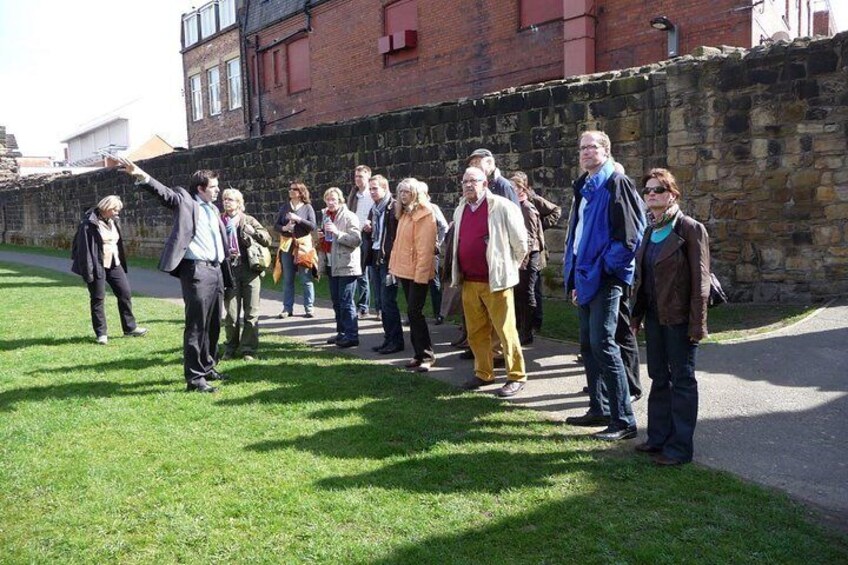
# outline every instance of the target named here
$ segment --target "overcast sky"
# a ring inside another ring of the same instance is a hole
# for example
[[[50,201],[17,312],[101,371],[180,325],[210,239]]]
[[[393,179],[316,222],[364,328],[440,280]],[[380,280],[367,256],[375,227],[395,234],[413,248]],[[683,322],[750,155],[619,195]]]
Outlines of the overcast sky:
[[[206,0],[144,0],[136,3],[113,0],[0,0],[0,124],[15,136],[24,155],[62,156],[62,140],[97,119],[134,110],[131,125],[135,132],[147,131],[159,133],[172,145],[186,145],[180,41],[181,15]],[[848,29],[848,0],[830,0],[840,30]],[[147,140],[143,139],[132,139],[135,145]]]

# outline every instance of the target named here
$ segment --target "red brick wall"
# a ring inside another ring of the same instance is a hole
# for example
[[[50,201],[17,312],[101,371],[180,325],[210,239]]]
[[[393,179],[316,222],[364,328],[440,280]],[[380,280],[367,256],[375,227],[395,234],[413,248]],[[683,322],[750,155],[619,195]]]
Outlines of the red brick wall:
[[[191,47],[183,52],[184,89],[185,95],[188,142],[189,147],[197,147],[222,141],[246,137],[246,132],[244,116],[245,94],[242,95],[242,107],[233,110],[229,110],[229,91],[228,87],[226,61],[239,54],[239,29],[235,27]],[[206,70],[217,65],[220,75],[221,113],[214,116],[209,115],[210,108],[207,75]],[[200,71],[203,99],[203,118],[197,121],[193,120],[191,88],[188,77]],[[241,73],[245,72],[243,60]]]
[[[653,29],[649,23],[654,16],[666,16],[675,24],[680,23],[679,34],[679,53],[683,55],[691,53],[696,47],[726,45],[751,47],[751,11],[731,12],[732,8],[745,3],[737,0],[599,0],[596,5],[597,24],[596,33],[596,70],[601,71],[639,66],[667,59],[667,33]]]
[[[377,40],[383,33],[383,10],[373,0],[340,0],[320,5],[314,9],[310,38],[312,81],[311,90],[290,95],[285,81],[262,95],[262,116],[267,124],[262,133],[270,133],[295,127],[380,113],[409,106],[475,96],[513,86],[528,84],[562,77],[562,23],[553,22],[519,32],[518,0],[418,0],[418,59],[386,67],[377,47]],[[298,15],[259,33],[260,45],[267,45],[305,26],[305,16]],[[252,111],[256,112],[256,97],[254,93]],[[251,77],[255,71],[249,56]]]

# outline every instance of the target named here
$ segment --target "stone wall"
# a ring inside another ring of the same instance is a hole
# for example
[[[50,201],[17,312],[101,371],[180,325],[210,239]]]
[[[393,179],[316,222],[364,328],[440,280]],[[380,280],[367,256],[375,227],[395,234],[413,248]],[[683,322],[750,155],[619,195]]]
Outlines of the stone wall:
[[[569,208],[571,180],[577,176],[578,133],[587,128],[605,129],[613,140],[613,154],[635,178],[651,166],[669,166],[681,181],[684,209],[707,226],[712,236],[713,268],[736,301],[809,301],[848,293],[848,169],[844,168],[848,138],[848,33],[826,40],[802,40],[744,52],[702,49],[697,57],[689,56],[657,65],[512,89],[477,99],[422,107],[342,123],[324,125],[196,149],[147,161],[142,166],[165,183],[182,184],[196,168],[221,170],[223,185],[231,184],[245,192],[247,210],[270,226],[291,178],[303,178],[317,197],[328,186],[350,187],[354,165],[365,162],[394,182],[413,175],[428,182],[437,202],[450,209],[459,198],[458,180],[466,155],[479,146],[492,148],[503,171],[525,170],[547,197]],[[0,188],[0,205],[4,207],[3,241],[66,247],[83,210],[112,192],[125,199],[124,232],[134,253],[157,254],[170,226],[170,213],[119,173],[108,171]],[[552,292],[558,292],[563,232],[548,232],[555,259],[545,278]]]

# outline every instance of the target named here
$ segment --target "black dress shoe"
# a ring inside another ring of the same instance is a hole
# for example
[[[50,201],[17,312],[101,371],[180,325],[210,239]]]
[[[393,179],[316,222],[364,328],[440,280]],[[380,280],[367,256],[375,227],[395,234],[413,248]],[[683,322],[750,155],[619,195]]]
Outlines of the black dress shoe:
[[[332,336],[326,340],[326,343],[331,345],[334,344],[340,339],[339,336]]]
[[[388,344],[384,342],[384,343],[378,346],[373,346],[371,349],[373,352],[380,353],[382,349],[386,348]]]
[[[637,428],[635,425],[624,428],[617,428],[609,427],[599,432],[594,433],[593,436],[597,439],[608,441],[616,441],[632,439],[637,437]]]
[[[214,393],[217,392],[218,389],[209,385],[208,383],[204,382],[196,383],[188,383],[186,388],[186,392]]]
[[[225,381],[229,379],[228,375],[221,373],[216,370],[212,370],[212,372],[205,377],[207,381]]]
[[[646,442],[634,446],[635,451],[642,453],[646,453],[651,454],[659,453],[662,451],[662,447],[654,446]]]
[[[340,348],[348,348],[360,345],[358,340],[341,339],[336,341],[335,345]]]
[[[660,454],[654,457],[653,462],[660,466],[677,466],[682,465],[686,462],[680,460],[674,459]]]
[[[568,425],[577,426],[591,427],[606,426],[609,424],[610,420],[608,416],[598,415],[587,412],[587,413],[581,416],[571,417],[567,417],[565,421]]]
[[[440,315],[435,317],[435,325],[442,325],[444,322],[444,317],[443,317]]]
[[[460,353],[459,358],[465,360],[473,360],[474,356],[472,350],[468,349],[466,349]]]
[[[404,345],[388,345],[378,351],[378,353],[383,354],[392,354],[404,351],[405,348]]]

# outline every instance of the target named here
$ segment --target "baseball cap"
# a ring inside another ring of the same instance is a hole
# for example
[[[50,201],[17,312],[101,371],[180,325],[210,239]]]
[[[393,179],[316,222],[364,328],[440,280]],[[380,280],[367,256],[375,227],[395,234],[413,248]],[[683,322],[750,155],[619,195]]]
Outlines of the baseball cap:
[[[493,153],[489,150],[484,148],[480,148],[473,151],[467,158],[466,163],[475,158],[485,158],[489,157],[493,158]]]

